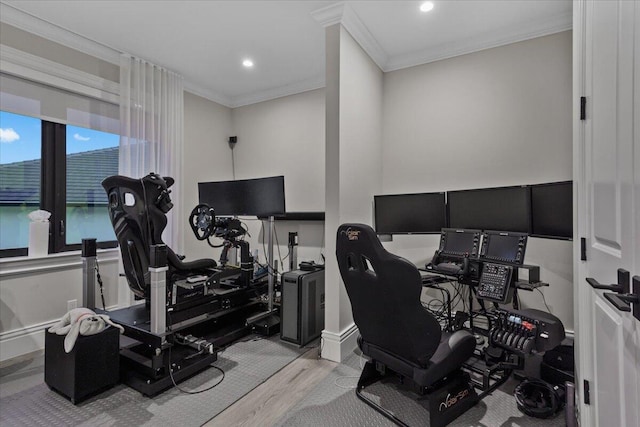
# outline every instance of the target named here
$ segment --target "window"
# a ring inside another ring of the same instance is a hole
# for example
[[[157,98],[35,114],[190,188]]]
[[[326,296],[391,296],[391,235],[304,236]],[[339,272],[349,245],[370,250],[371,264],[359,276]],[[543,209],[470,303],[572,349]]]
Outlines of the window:
[[[119,135],[105,132],[68,125],[66,129],[66,219],[65,244],[69,245],[80,244],[83,238],[94,237],[99,241],[115,241],[116,237],[108,215],[107,196],[101,185],[102,180],[106,177],[118,174],[118,165]]]
[[[26,255],[29,236],[29,220],[26,214],[40,208],[51,212],[49,253],[79,249],[82,238],[97,238],[99,247],[116,247],[115,236],[107,214],[106,195],[100,184],[104,178],[118,173],[119,111],[117,100],[104,96],[102,92],[68,81],[60,87],[40,83],[0,72],[0,125],[3,141],[0,146],[0,203],[2,227],[0,231],[0,257]],[[61,79],[53,79],[52,84],[59,84]]]
[[[5,255],[17,255],[26,254],[26,250],[19,250],[28,246],[29,219],[27,215],[31,211],[39,209],[41,200],[40,176],[41,164],[41,120],[34,118],[0,111],[0,250]]]
[[[99,109],[92,109],[92,114],[71,108],[67,108],[67,124],[0,110],[0,257],[27,255],[29,227],[28,213],[38,209],[51,211],[49,253],[79,249],[82,238],[97,238],[99,247],[114,247],[118,244],[108,215],[106,194],[100,183],[104,178],[118,173],[119,134],[103,130],[116,128],[117,121],[114,117],[117,106],[107,106],[111,116],[104,116]],[[78,122],[102,129],[77,126]]]

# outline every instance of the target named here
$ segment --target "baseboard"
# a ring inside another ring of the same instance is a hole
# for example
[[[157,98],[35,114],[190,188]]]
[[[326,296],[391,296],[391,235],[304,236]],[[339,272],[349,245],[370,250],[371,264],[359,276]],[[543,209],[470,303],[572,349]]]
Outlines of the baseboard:
[[[358,330],[355,324],[352,324],[338,334],[331,332],[327,330],[323,330],[322,334],[321,357],[326,359],[340,363],[357,347]]]
[[[59,320],[54,320],[16,330],[5,332],[0,334],[0,363],[31,353],[44,350],[44,345],[45,331],[51,326]]]
[[[45,331],[60,320],[56,319],[49,321],[19,329],[0,333],[0,365],[4,365],[8,360],[22,357],[31,353],[44,351]],[[112,310],[119,307],[113,306],[107,309]]]

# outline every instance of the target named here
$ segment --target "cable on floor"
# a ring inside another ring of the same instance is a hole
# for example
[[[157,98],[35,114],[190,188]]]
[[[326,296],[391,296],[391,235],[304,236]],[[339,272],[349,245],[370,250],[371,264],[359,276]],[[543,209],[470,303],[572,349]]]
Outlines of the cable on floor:
[[[211,390],[219,385],[223,381],[225,377],[225,373],[223,369],[213,365],[209,366],[219,371],[222,375],[219,381],[211,386],[201,390],[193,391],[186,390],[178,386],[173,376],[173,370],[171,366],[169,366],[169,374],[174,387],[181,392],[187,394],[198,394],[206,392]],[[171,360],[171,347],[169,347],[169,360]]]

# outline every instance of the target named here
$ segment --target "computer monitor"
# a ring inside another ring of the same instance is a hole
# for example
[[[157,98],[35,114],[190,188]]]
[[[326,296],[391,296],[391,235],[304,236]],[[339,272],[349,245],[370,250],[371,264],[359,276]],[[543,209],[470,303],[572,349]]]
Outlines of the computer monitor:
[[[278,176],[265,178],[212,182],[202,182],[198,184],[199,196],[199,203],[208,205],[214,209],[216,215],[223,216],[232,216],[245,215],[266,217],[284,215],[285,209],[284,176]]]
[[[439,253],[446,255],[450,255],[462,257],[476,258],[478,255],[478,249],[480,242],[481,230],[465,229],[443,228],[441,232],[441,238],[440,242]]]
[[[484,231],[483,238],[482,248],[480,253],[480,257],[485,260],[515,264],[522,264],[524,260],[527,240],[527,234],[523,233],[500,231]]]
[[[529,233],[530,229],[530,195],[528,186],[506,187],[478,189],[447,192],[448,220],[449,227],[489,230],[500,230]]]
[[[531,190],[532,228],[531,235],[537,237],[541,237],[563,239],[572,239],[573,235],[573,200],[572,181],[560,182],[532,185]]]
[[[374,195],[374,219],[376,232],[380,234],[415,234],[440,233],[441,228],[446,227],[446,216],[445,193],[398,194],[394,195]]]

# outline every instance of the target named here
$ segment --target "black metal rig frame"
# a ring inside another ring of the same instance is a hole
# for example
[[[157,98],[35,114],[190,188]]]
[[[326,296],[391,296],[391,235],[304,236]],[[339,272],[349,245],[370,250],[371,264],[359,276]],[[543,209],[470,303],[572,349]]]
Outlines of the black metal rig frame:
[[[95,309],[95,271],[96,261],[95,240],[86,238],[83,242],[83,290],[84,306],[97,312],[109,315],[111,320],[123,327],[124,331],[120,346],[121,364],[120,380],[147,396],[154,396],[183,380],[207,368],[216,361],[219,350],[252,331],[253,326],[246,320],[265,310],[263,301],[258,296],[267,292],[267,280],[254,280],[251,285],[231,288],[219,287],[214,294],[203,296],[197,305],[177,311],[167,307],[166,300],[167,272],[166,245],[155,245],[151,247],[151,263],[149,268],[151,279],[151,297],[147,303],[110,311]]]

